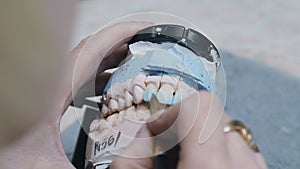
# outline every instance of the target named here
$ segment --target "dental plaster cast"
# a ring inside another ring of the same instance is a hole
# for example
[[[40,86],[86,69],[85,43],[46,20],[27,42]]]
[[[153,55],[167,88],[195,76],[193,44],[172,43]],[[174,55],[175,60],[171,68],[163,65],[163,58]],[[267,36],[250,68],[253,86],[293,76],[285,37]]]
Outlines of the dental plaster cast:
[[[216,67],[214,62],[210,62],[205,59],[195,55],[193,52],[186,48],[173,43],[167,43],[157,44],[144,41],[134,43],[129,46],[130,55],[126,59],[128,60],[116,70],[104,90],[104,96],[106,99],[102,104],[102,108],[101,112],[103,118],[94,120],[90,126],[89,139],[88,138],[86,158],[94,163],[98,162],[100,167],[110,163],[115,155],[119,153],[130,144],[142,125],[152,115],[150,110],[151,106],[150,101],[154,95],[162,106],[167,107],[175,104],[197,91],[202,89],[214,92],[214,86]],[[211,51],[212,55],[216,55],[215,51]]]

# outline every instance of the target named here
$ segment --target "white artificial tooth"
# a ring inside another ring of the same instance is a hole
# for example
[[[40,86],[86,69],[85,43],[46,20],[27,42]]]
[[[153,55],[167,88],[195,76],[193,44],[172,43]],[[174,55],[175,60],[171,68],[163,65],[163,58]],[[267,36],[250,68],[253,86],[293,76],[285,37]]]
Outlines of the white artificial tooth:
[[[100,121],[100,119],[95,119],[90,125],[90,132],[93,132],[98,130],[98,125]]]
[[[127,110],[121,110],[119,113],[120,115],[125,116],[125,111]]]
[[[125,96],[125,92],[128,91],[132,90],[130,89],[131,87],[131,83],[132,79],[129,79],[127,80],[121,84],[122,92],[121,96],[122,95]]]
[[[175,89],[177,87],[179,80],[179,76],[174,77],[169,75],[163,75],[161,81],[161,85],[165,84],[169,84],[170,85]]]
[[[149,119],[151,115],[150,114],[150,110],[146,110],[146,111],[139,112],[135,115],[137,115],[137,120],[140,121],[145,122]]]
[[[117,113],[113,114],[108,117],[107,117],[106,121],[107,121],[109,125],[114,126],[118,125],[122,123],[122,116]]]
[[[132,106],[133,101],[133,97],[127,90],[125,93],[125,106],[128,107]]]
[[[104,104],[102,104],[102,108],[101,111],[104,116],[108,115],[109,111],[108,107]]]
[[[157,93],[158,88],[155,87],[157,86],[153,86],[155,85],[150,83],[146,88],[144,92],[143,99],[145,102],[150,102],[150,101],[152,97],[152,95],[156,95]]]
[[[119,103],[118,111],[119,111],[123,110],[126,106],[125,101],[123,98],[119,97],[118,98],[118,105]]]
[[[131,84],[132,90],[134,86],[138,86],[142,88],[143,89],[147,88],[146,87],[145,83],[146,75],[141,73],[142,74],[139,74],[136,76],[132,78]]]
[[[109,128],[109,126],[108,122],[104,119],[100,119],[98,129],[99,131],[103,130],[107,128]]]
[[[167,84],[163,84],[157,93],[157,98],[161,104],[163,104],[172,105],[173,101],[173,96],[175,89],[171,85]]]
[[[173,100],[173,104],[179,103],[182,100],[186,98],[192,94],[196,92],[197,91],[193,88],[192,88],[185,83],[181,81],[179,81],[178,85],[175,91],[174,99]]]
[[[109,89],[108,88],[107,94],[107,98],[110,98],[108,99],[113,98],[118,98],[116,97],[120,96],[122,90],[119,83],[114,83],[114,85],[113,83]]]
[[[135,106],[132,106],[130,107],[125,110],[124,115],[127,119],[131,120],[136,121],[136,119],[137,119]]]
[[[109,126],[106,120],[102,119],[97,119],[93,121],[90,126],[90,132],[94,132],[98,131],[98,132],[109,127]]]
[[[139,121],[146,122],[149,117],[150,117],[150,113],[149,106],[141,104],[139,104],[138,106],[137,104],[136,112],[137,120]]]
[[[135,104],[139,104],[143,101],[143,97],[144,91],[140,86],[134,86],[133,91],[133,101]]]
[[[175,91],[177,92],[178,91],[187,91],[191,89],[192,88],[185,83],[186,82],[180,81],[179,82],[177,86]]]
[[[145,80],[146,85],[148,86],[149,84],[153,84],[157,90],[160,86],[160,82],[162,77],[160,76],[147,76],[147,78]]]
[[[109,110],[110,108],[111,112],[115,112],[118,111],[119,107],[118,103],[115,99],[111,99],[109,102]]]
[[[173,103],[174,104],[178,103],[182,100],[193,94],[193,93],[197,91],[194,89],[190,89],[192,90],[180,91],[176,92],[174,96]]]

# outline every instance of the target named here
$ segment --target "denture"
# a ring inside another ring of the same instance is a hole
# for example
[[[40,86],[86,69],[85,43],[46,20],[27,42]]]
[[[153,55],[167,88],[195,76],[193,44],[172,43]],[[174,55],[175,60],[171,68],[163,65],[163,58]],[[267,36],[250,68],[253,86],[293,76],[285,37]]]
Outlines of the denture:
[[[94,120],[90,126],[89,136],[86,156],[89,161],[103,161],[103,159],[108,159],[112,156],[119,153],[131,142],[142,125],[152,116],[151,111],[151,102],[152,96],[156,98],[161,106],[165,108],[178,103],[199,90],[206,90],[211,92],[215,92],[215,87],[214,89],[217,55],[215,48],[208,49],[214,60],[210,61],[202,57],[199,57],[196,53],[189,49],[176,43],[165,42],[161,43],[155,43],[143,41],[139,41],[129,45],[129,53],[126,62],[122,65],[114,72],[104,90],[104,96],[105,100],[102,104],[101,114],[102,118]]]

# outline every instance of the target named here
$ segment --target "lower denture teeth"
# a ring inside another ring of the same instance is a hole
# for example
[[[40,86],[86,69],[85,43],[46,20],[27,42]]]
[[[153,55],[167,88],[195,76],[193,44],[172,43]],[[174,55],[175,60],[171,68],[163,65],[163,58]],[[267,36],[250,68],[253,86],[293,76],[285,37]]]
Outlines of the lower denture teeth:
[[[97,119],[93,121],[90,125],[90,132],[93,132],[98,130],[100,128],[98,128],[100,121],[100,119]]]
[[[148,118],[149,119],[150,118],[150,114],[149,105],[142,104],[138,104],[140,105],[137,105],[136,112],[137,120],[142,122],[146,122]]]
[[[109,126],[108,122],[104,119],[100,119],[98,127],[98,130],[101,131],[107,128],[109,128]]]
[[[98,132],[105,129],[109,127],[109,125],[106,120],[102,119],[97,119],[93,121],[90,126],[90,132]]]
[[[130,106],[132,107],[127,108],[124,113],[124,116],[128,119],[134,121],[137,119],[136,113],[136,109],[135,106]]]
[[[117,124],[121,124],[122,120],[122,116],[120,114],[116,113],[114,114],[113,114],[107,117],[106,121],[107,121],[109,125],[114,126],[119,125]]]

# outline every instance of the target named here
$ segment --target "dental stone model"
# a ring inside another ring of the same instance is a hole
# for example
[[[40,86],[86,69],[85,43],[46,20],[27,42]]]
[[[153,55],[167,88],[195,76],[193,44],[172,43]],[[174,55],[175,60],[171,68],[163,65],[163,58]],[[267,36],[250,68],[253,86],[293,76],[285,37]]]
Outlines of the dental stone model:
[[[142,125],[144,123],[158,110],[153,110],[153,100],[165,108],[171,105],[178,103],[182,100],[198,90],[207,90],[211,92],[215,92],[215,78],[219,60],[219,56],[214,46],[209,44],[207,50],[209,56],[203,57],[199,57],[198,53],[189,48],[188,43],[185,45],[168,41],[163,41],[160,43],[154,43],[150,41],[135,40],[137,41],[129,45],[129,54],[124,62],[113,74],[104,91],[101,113],[103,118],[94,120],[90,126],[89,138],[87,143],[86,164],[91,165],[96,168],[106,168],[111,162],[116,154],[118,154],[130,144]],[[151,27],[155,33],[162,33],[163,30],[175,27],[183,28],[175,25],[162,25]],[[195,33],[189,29],[184,29],[186,37],[179,38],[182,44],[190,38],[189,33]]]

